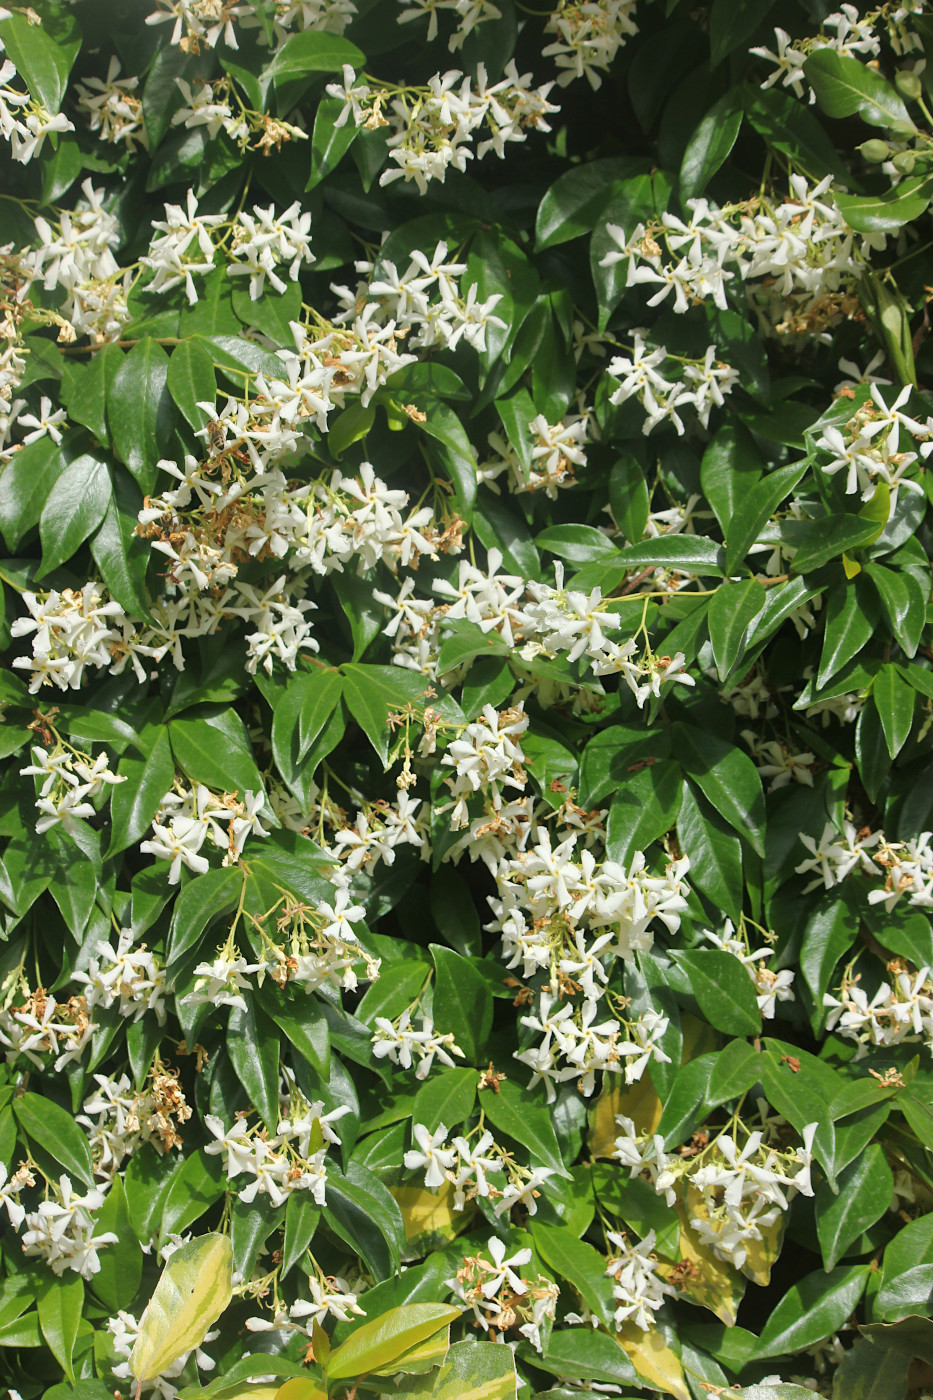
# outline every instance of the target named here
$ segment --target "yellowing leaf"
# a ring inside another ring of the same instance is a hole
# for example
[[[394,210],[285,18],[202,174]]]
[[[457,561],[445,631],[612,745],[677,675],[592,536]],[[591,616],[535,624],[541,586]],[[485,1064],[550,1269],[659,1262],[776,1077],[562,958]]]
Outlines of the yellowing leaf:
[[[129,1362],[131,1374],[139,1382],[151,1381],[161,1374],[182,1354],[200,1345],[209,1329],[230,1303],[232,1292],[233,1254],[229,1238],[219,1234],[208,1234],[184,1244],[169,1258],[141,1320],[140,1328]]]
[[[304,1377],[293,1377],[280,1386],[275,1393],[275,1400],[327,1400],[326,1392],[319,1387],[312,1379]]]
[[[460,1313],[460,1309],[448,1304],[424,1303],[403,1305],[392,1309],[355,1330],[346,1341],[331,1353],[327,1366],[327,1379],[333,1381],[359,1376],[387,1368],[420,1343],[448,1326]]]
[[[662,1105],[656,1091],[646,1075],[640,1082],[626,1089],[614,1085],[601,1093],[591,1114],[591,1150],[594,1157],[612,1157],[615,1138],[619,1136],[619,1129],[615,1120],[617,1115],[625,1115],[633,1120],[637,1133],[654,1133],[661,1118]]]
[[[470,1225],[474,1212],[470,1206],[459,1212],[454,1210],[455,1189],[452,1183],[446,1181],[439,1191],[430,1191],[423,1187],[390,1187],[391,1193],[398,1204],[404,1221],[406,1242],[406,1257],[418,1257],[449,1242]]]
[[[680,1400],[691,1400],[680,1361],[666,1343],[659,1330],[643,1332],[630,1320],[623,1323],[618,1335],[618,1340],[640,1376],[649,1384]]]
[[[737,1310],[745,1291],[745,1279],[732,1267],[718,1258],[710,1248],[703,1243],[689,1225],[690,1216],[704,1215],[702,1194],[688,1188],[686,1208],[678,1202],[677,1211],[681,1226],[679,1243],[681,1266],[677,1276],[679,1289],[690,1300],[710,1310],[727,1326],[735,1326]],[[666,1281],[677,1266],[662,1261],[658,1267],[658,1272]]]
[[[769,1283],[772,1266],[780,1255],[784,1233],[786,1217],[782,1215],[772,1226],[762,1229],[762,1241],[748,1240],[746,1244],[746,1259],[741,1271],[746,1277],[759,1286],[765,1286]]]
[[[861,571],[861,565],[847,553],[843,552],[842,559],[844,569],[847,579],[851,580],[857,576]]]
[[[370,1374],[388,1376],[399,1374],[420,1375],[438,1366],[446,1357],[450,1347],[450,1330],[449,1325],[431,1336],[416,1344],[395,1358],[385,1367],[376,1369]]]

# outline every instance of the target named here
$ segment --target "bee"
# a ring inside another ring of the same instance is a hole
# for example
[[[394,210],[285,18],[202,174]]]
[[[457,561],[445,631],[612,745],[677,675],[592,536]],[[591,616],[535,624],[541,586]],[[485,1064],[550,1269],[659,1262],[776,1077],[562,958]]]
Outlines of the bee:
[[[219,455],[223,452],[225,444],[226,431],[223,424],[216,420],[210,420],[207,424],[207,433],[209,442],[213,455]]]

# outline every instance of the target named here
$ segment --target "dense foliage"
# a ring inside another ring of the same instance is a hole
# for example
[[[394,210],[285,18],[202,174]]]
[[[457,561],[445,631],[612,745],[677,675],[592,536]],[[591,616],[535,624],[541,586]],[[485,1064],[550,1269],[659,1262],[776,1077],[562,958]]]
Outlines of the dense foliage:
[[[933,189],[933,11],[924,0],[829,12],[820,0],[557,0],[243,0],[39,0],[0,14],[0,527],[5,542],[0,730],[0,1377],[22,1400],[144,1394],[295,1400],[387,1393],[401,1400],[642,1394],[916,1400],[933,1377],[933,844],[933,711],[927,458],[933,449],[928,273]]]

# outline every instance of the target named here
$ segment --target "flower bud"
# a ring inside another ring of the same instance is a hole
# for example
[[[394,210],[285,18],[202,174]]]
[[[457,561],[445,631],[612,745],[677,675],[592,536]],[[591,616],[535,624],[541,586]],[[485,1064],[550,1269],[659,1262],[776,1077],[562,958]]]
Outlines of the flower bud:
[[[887,142],[879,138],[871,138],[860,145],[858,149],[867,163],[877,164],[887,159],[890,154],[890,147]]]
[[[913,151],[909,150],[895,154],[892,159],[892,163],[899,172],[904,175],[910,175],[913,171],[917,154]]]
[[[913,70],[904,69],[898,71],[895,75],[895,85],[901,95],[910,101],[917,101],[922,96],[922,87],[921,80]]]

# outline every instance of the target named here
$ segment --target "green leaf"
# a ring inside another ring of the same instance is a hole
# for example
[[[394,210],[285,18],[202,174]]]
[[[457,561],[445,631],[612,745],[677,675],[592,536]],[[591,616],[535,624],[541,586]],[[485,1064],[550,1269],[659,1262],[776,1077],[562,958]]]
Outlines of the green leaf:
[[[704,1120],[707,1112],[706,1098],[711,1070],[716,1061],[716,1055],[711,1053],[687,1061],[678,1068],[671,1087],[665,1098],[663,1111],[656,1130],[663,1139],[666,1147],[671,1148],[687,1141]]]
[[[269,991],[268,996],[263,996],[260,991],[261,1004],[268,1017],[282,1030],[288,1040],[325,1080],[330,1075],[330,1046],[326,1016],[320,1003],[308,994],[296,996],[284,1001],[281,993]]]
[[[853,56],[841,54],[830,47],[824,47],[810,54],[803,65],[806,79],[815,91],[819,105],[830,117],[841,118],[857,114],[869,124],[903,133],[912,132],[916,129],[900,97],[884,77]]]
[[[869,696],[861,711],[856,725],[855,744],[855,755],[859,776],[865,789],[872,801],[876,800],[881,787],[891,767],[891,760],[884,728],[873,696]]]
[[[492,1025],[493,1000],[485,980],[477,973],[469,959],[442,945],[432,944],[430,949],[435,965],[435,978],[433,996],[433,1017],[438,1034],[453,1033],[455,1042],[468,1061],[478,1064],[482,1058]]]
[[[168,364],[166,381],[169,394],[189,426],[197,431],[204,427],[208,417],[204,410],[197,406],[199,402],[215,402],[217,395],[217,388],[213,357],[210,347],[200,336],[193,336],[183,340],[173,348]]]
[[[197,945],[204,931],[215,917],[236,907],[243,890],[244,873],[235,866],[209,871],[190,880],[182,889],[174,905],[167,952],[167,964],[176,964]]]
[[[107,415],[114,451],[133,476],[143,493],[150,493],[156,483],[158,458],[170,456],[174,415],[174,410],[168,384],[169,356],[153,338],[143,338],[131,349],[114,377],[107,399]]]
[[[72,1116],[51,1099],[32,1092],[26,1092],[13,1101],[13,1110],[19,1127],[31,1141],[37,1144],[65,1169],[68,1175],[89,1186],[94,1185],[90,1151],[85,1135]]]
[[[724,950],[712,948],[673,953],[678,965],[687,971],[691,990],[704,1014],[712,1025],[729,1035],[744,1036],[758,1034],[761,1028],[761,1017],[757,1005],[753,983],[744,964],[734,955]]]
[[[760,1071],[759,1052],[744,1040],[732,1039],[718,1055],[709,1080],[707,1097],[711,1107],[740,1098],[758,1081]]]
[[[162,1240],[174,1233],[182,1233],[198,1220],[224,1196],[225,1190],[222,1159],[218,1156],[208,1156],[200,1149],[186,1158],[172,1177],[162,1203],[160,1232]],[[132,1197],[128,1197],[132,1210]]]
[[[254,757],[246,728],[236,711],[231,708],[211,707],[210,711],[197,718],[178,718],[171,721],[168,728],[175,761],[191,781],[221,791],[237,791],[242,799],[247,791],[257,793],[263,791],[263,784]]]
[[[264,95],[271,80],[278,86],[289,80],[320,72],[340,72],[345,64],[359,71],[365,63],[365,55],[350,41],[334,34],[310,30],[291,35],[279,49],[270,64],[264,69],[260,82]]]
[[[163,799],[172,789],[175,777],[175,770],[167,727],[158,726],[147,748],[146,758],[140,759],[123,755],[116,772],[127,781],[113,786],[111,796],[111,832],[108,859],[138,842],[146,833]]]
[[[882,1320],[894,1320],[911,1313],[927,1313],[933,1289],[933,1215],[927,1214],[905,1226],[886,1246],[882,1266],[881,1287],[876,1297],[873,1315]]]
[[[727,159],[736,141],[743,121],[744,111],[741,90],[733,89],[717,100],[703,116],[691,135],[684,153],[680,170],[680,192],[682,200],[698,197]]]
[[[867,1342],[859,1342],[844,1354],[833,1376],[833,1400],[906,1400],[909,1358],[888,1352]]]
[[[32,528],[39,523],[43,508],[56,482],[65,469],[66,463],[64,452],[48,435],[20,449],[6,462],[0,475],[0,528],[8,548],[14,552]]]
[[[104,583],[111,594],[130,615],[145,618],[149,612],[145,581],[150,554],[149,545],[135,534],[138,513],[142,506],[142,498],[135,484],[121,471],[111,470],[111,496],[102,521],[91,542],[91,551]]]
[[[878,594],[883,613],[894,636],[909,658],[915,655],[926,620],[926,598],[923,587],[913,575],[905,570],[898,571],[870,561],[865,567],[865,572],[872,581]]]
[[[344,700],[351,715],[364,731],[385,765],[392,737],[388,724],[388,714],[403,709],[409,703],[423,698],[428,685],[425,677],[393,667],[352,662],[342,667],[344,678]]]
[[[858,932],[858,921],[844,902],[828,892],[816,898],[804,928],[800,959],[801,971],[814,1000],[811,1021],[815,1031],[821,1027],[825,1018],[823,998],[830,985],[836,965],[855,940]]]
[[[232,1295],[233,1254],[229,1238],[218,1234],[207,1234],[183,1245],[173,1253],[167,1262],[140,1322],[139,1332],[129,1361],[130,1372],[138,1382],[151,1381],[168,1369],[179,1356],[199,1346],[209,1329],[230,1303]]]
[[[723,548],[711,539],[701,536],[682,534],[675,534],[642,541],[620,550],[615,561],[633,570],[640,570],[648,566],[659,566],[703,576],[723,576]]]
[[[84,1280],[79,1276],[58,1277],[46,1271],[36,1275],[36,1298],[40,1329],[50,1350],[72,1383],[75,1379],[72,1358],[84,1301]]]
[[[6,17],[0,21],[0,39],[8,57],[25,83],[31,96],[40,103],[54,116],[60,111],[71,68],[80,46],[80,40],[73,42],[63,42],[46,33],[41,24],[32,22],[22,13],[10,15],[7,11]]]
[[[493,1127],[506,1134],[524,1147],[540,1163],[566,1175],[550,1112],[540,1091],[531,1091],[520,1086],[509,1077],[498,1084],[498,1091],[487,1087],[480,1092],[480,1107]]]
[[[62,383],[62,399],[70,419],[88,428],[100,443],[109,443],[106,408],[113,381],[124,360],[124,353],[117,344],[109,343],[93,353],[87,364],[77,364],[66,360]]]
[[[311,140],[311,169],[305,189],[312,189],[334,170],[355,139],[359,129],[351,119],[340,126],[335,125],[345,106],[341,99],[325,97],[317,106]]]
[[[111,499],[111,482],[106,463],[90,454],[85,454],[71,462],[56,480],[42,510],[40,521],[40,538],[42,549],[42,567],[37,579],[60,567],[100,525]]]
[[[772,1312],[760,1335],[757,1357],[762,1358],[794,1353],[825,1339],[833,1333],[847,1320],[862,1295],[868,1274],[868,1266],[839,1266],[827,1273],[817,1271],[806,1276],[790,1288]]]
[[[627,868],[635,852],[644,850],[653,842],[669,831],[677,820],[681,805],[682,783],[679,765],[672,761],[662,759],[631,774],[612,800],[607,826],[606,848],[608,857]]]
[[[294,1191],[289,1193],[286,1205],[284,1239],[282,1250],[282,1277],[284,1278],[290,1271],[304,1256],[314,1236],[321,1214],[321,1209],[314,1201],[308,1192]]]
[[[251,1102],[258,1111],[270,1133],[274,1133],[279,1117],[279,1041],[265,1015],[251,997],[246,1003],[246,1011],[239,1007],[231,1007],[226,1036],[226,1049],[237,1075]]]
[[[99,1254],[100,1269],[90,1279],[90,1287],[98,1299],[114,1314],[121,1307],[128,1308],[135,1297],[142,1277],[143,1255],[135,1233],[129,1211],[123,1180],[117,1174],[109,1188],[103,1205],[95,1217],[95,1233],[115,1233],[118,1237],[117,1242],[108,1244]]]
[[[689,781],[683,781],[681,802],[677,823],[677,837],[682,850],[690,859],[689,883],[698,889],[716,909],[721,910],[737,924],[741,918],[743,898],[741,842],[703,796],[695,791]]]
[[[327,1375],[329,1382],[344,1380],[386,1368],[406,1351],[446,1327],[460,1315],[460,1309],[452,1305],[439,1303],[406,1304],[393,1309],[356,1329],[344,1343],[331,1352],[327,1362]]]
[[[893,1192],[893,1176],[880,1145],[873,1142],[862,1155],[842,1171],[837,1178],[838,1194],[834,1194],[825,1181],[816,1190],[815,1204],[816,1226],[825,1269],[830,1271],[862,1233],[882,1217],[890,1205]]]
[[[497,631],[484,632],[478,625],[464,622],[455,624],[452,632],[445,636],[441,646],[438,662],[438,674],[443,675],[452,670],[477,657],[507,655],[511,649]]]
[[[855,515],[838,513],[828,515],[810,525],[794,554],[791,567],[799,575],[815,571],[842,554],[870,541],[877,531],[876,523]]]
[[[535,542],[538,547],[574,564],[582,564],[596,560],[615,561],[619,559],[619,551],[603,532],[589,525],[559,525],[549,527],[536,536]]]
[[[576,1327],[552,1331],[544,1346],[541,1362],[549,1372],[562,1379],[578,1381],[592,1381],[608,1385],[623,1385],[641,1388],[637,1375],[626,1353],[615,1337],[600,1331]],[[572,1394],[580,1393],[575,1389]]]
[[[433,1075],[417,1089],[412,1105],[412,1121],[426,1126],[433,1133],[441,1122],[451,1129],[466,1121],[473,1111],[476,1099],[477,1075],[474,1069],[457,1067]]]
[[[533,1244],[543,1260],[559,1277],[571,1284],[588,1308],[607,1326],[612,1326],[613,1311],[612,1283],[606,1274],[605,1258],[590,1245],[579,1239],[565,1226],[547,1224],[534,1220],[530,1227]]]
[[[642,162],[613,158],[591,161],[569,170],[558,178],[545,195],[538,208],[535,225],[535,253],[589,233],[614,191],[612,182],[637,175]]]
[[[740,422],[730,421],[718,430],[705,449],[701,463],[700,480],[703,491],[726,538],[728,551],[729,527],[735,513],[761,479],[764,464],[750,432]]]
[[[820,665],[816,685],[821,688],[859,653],[875,632],[880,618],[880,609],[871,589],[860,585],[862,580],[840,584],[827,593],[825,612],[826,619]]]
[[[380,1281],[397,1272],[405,1235],[403,1218],[396,1202],[379,1179],[357,1163],[350,1162],[346,1176],[341,1176],[335,1167],[328,1163],[326,1220],[331,1229],[360,1256],[371,1274]]]
[[[872,688],[872,696],[880,718],[889,755],[893,760],[904,746],[911,733],[916,697],[915,689],[901,676],[898,666],[888,663],[883,665],[875,678]]]
[[[759,855],[764,855],[765,807],[760,777],[750,758],[738,749],[713,734],[677,721],[673,727],[674,748],[686,773],[693,779],[704,795],[729,824],[745,838]]]
[[[755,579],[746,579],[739,582],[727,582],[720,586],[711,599],[707,615],[710,639],[720,681],[724,681],[744,653],[746,634],[760,615],[766,603],[766,591],[763,585]]]
[[[432,440],[425,445],[428,456],[452,479],[460,512],[468,521],[471,517],[477,490],[477,467],[476,456],[468,435],[459,418],[447,404],[416,396],[416,406],[426,414],[424,421],[416,421],[415,427]]]
[[[933,176],[918,176],[902,181],[896,186],[880,195],[862,196],[838,193],[837,203],[843,217],[850,227],[861,233],[892,232],[917,219],[925,212],[933,195]]]
[[[817,180],[828,174],[832,174],[856,190],[858,186],[829,136],[807,108],[792,94],[775,88],[761,89],[757,87],[746,93],[746,115],[750,124],[772,148],[791,159],[794,165]],[[715,0],[717,4],[730,8],[730,0]]]

